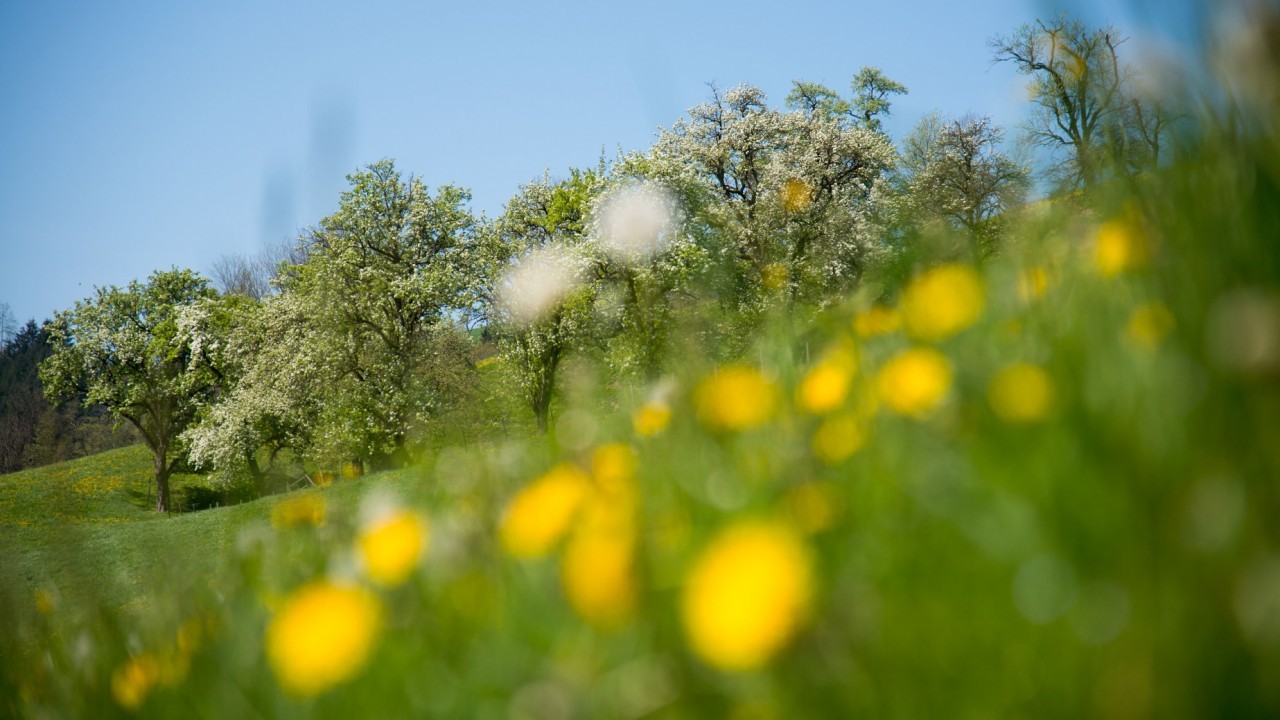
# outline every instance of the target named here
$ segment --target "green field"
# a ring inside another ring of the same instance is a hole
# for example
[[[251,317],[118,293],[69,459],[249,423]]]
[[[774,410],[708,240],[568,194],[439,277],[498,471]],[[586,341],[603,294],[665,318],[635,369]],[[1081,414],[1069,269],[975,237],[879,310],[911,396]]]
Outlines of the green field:
[[[167,516],[154,513],[153,476],[150,453],[140,445],[62,463],[0,476],[0,546],[6,548],[3,576],[11,600],[31,602],[39,589],[74,603],[100,603],[120,609],[143,598],[161,581],[168,588],[198,582],[214,585],[241,528],[257,523],[269,526],[272,508],[287,496],[272,496],[238,505]],[[370,487],[401,489],[409,481],[406,472],[382,473],[324,488],[308,488],[289,495],[323,494],[334,507],[357,503],[361,494]],[[204,476],[176,474],[172,479],[175,497],[189,487],[206,487]]]

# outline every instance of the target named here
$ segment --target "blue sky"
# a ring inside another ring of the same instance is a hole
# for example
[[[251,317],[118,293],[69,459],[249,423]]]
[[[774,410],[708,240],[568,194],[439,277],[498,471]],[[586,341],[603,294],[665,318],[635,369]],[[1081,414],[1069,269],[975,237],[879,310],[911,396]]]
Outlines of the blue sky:
[[[224,252],[254,253],[263,243],[288,237],[335,209],[345,173],[381,157],[394,157],[399,168],[434,185],[450,182],[472,188],[475,209],[494,215],[522,181],[594,162],[602,152],[647,147],[659,125],[667,126],[707,95],[706,83],[759,85],[779,104],[793,79],[820,81],[844,92],[858,67],[875,64],[911,90],[895,104],[887,129],[897,138],[927,111],[987,114],[1006,127],[1016,126],[1025,108],[1020,80],[1008,65],[992,65],[986,40],[1055,9],[1035,0],[852,2],[509,2],[87,2],[0,2],[0,297],[20,320],[46,318],[103,285],[121,284],[173,265],[206,271]],[[1138,28],[1140,15],[1100,1],[1075,9],[1090,18]]]

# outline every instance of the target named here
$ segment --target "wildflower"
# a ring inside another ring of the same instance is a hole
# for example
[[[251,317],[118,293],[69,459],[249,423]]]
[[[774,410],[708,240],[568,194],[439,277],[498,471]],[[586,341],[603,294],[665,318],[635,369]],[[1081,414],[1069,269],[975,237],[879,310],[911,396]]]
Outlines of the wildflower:
[[[1145,249],[1132,222],[1120,219],[1113,219],[1101,225],[1096,231],[1093,248],[1093,261],[1096,269],[1103,277],[1113,277],[1127,270],[1140,265],[1145,261]]]
[[[903,351],[890,360],[880,371],[877,377],[877,392],[882,402],[898,414],[921,417],[933,411],[945,397],[952,382],[952,371],[949,363],[941,353],[930,348],[914,348]]]
[[[763,268],[761,281],[763,286],[767,289],[772,290],[778,290],[785,287],[789,279],[789,271],[786,265],[779,263],[771,263]]]
[[[132,657],[112,674],[111,689],[113,697],[120,706],[128,710],[136,710],[159,681],[160,675],[160,667],[155,657],[147,652]]]
[[[832,483],[824,482],[807,482],[793,488],[786,496],[786,505],[788,514],[798,529],[810,535],[830,528],[843,510],[843,505],[840,497]]]
[[[740,671],[761,667],[791,638],[807,613],[811,592],[811,571],[808,551],[792,531],[778,524],[760,521],[744,521],[725,530],[706,547],[690,570],[682,597],[682,620],[693,651],[708,663],[722,669]]]
[[[1025,363],[1015,363],[1000,370],[992,379],[988,388],[988,400],[994,412],[1003,420],[1013,423],[1028,423],[1043,420],[1051,409],[1053,398],[1053,387],[1047,373],[1038,366]]]
[[[838,351],[830,354],[806,374],[798,390],[798,402],[803,409],[813,414],[824,414],[836,409],[845,400],[856,366],[853,354],[846,351]]]
[[[571,606],[584,620],[601,627],[614,627],[629,618],[634,611],[636,592],[633,568],[633,535],[624,528],[589,528],[574,534],[564,552],[561,570],[562,585]]]
[[[780,192],[783,209],[789,213],[801,212],[812,203],[812,187],[802,179],[790,178],[783,185]]]
[[[1127,336],[1138,345],[1147,349],[1155,349],[1175,327],[1175,319],[1167,307],[1159,303],[1149,303],[1140,306],[1134,310],[1130,316],[1126,329]]]
[[[902,324],[902,318],[897,310],[883,305],[876,305],[866,310],[858,313],[854,316],[854,329],[858,336],[865,338],[893,333],[900,329]]]
[[[365,664],[371,652],[380,622],[381,610],[376,598],[366,590],[318,581],[300,588],[287,598],[266,630],[266,654],[279,682],[289,692],[304,696],[314,696],[354,676]]]
[[[815,456],[824,463],[834,465],[848,458],[861,448],[865,441],[865,436],[861,421],[855,414],[847,412],[829,417],[822,422],[815,433],[811,443]]]
[[[326,502],[324,496],[316,493],[303,493],[284,499],[273,506],[271,512],[271,518],[273,526],[283,529],[303,525],[322,526],[326,519]]]
[[[965,265],[951,264],[932,269],[915,278],[904,291],[900,304],[904,324],[910,336],[927,341],[940,341],[972,325],[978,318],[984,306],[984,292],[981,279],[975,270]]]
[[[405,582],[413,571],[429,543],[428,529],[423,519],[414,512],[402,510],[393,513],[372,524],[363,531],[357,541],[359,553],[369,577],[376,583],[385,586],[396,586]]]
[[[544,555],[567,531],[573,518],[590,487],[590,481],[584,473],[573,465],[566,463],[554,467],[545,474],[517,493],[508,506],[499,529],[500,541],[508,553],[518,557],[534,557]]]
[[[634,448],[622,443],[611,443],[600,447],[594,453],[592,459],[592,476],[598,488],[609,495],[630,494],[636,466],[636,454]]]
[[[632,418],[633,429],[636,434],[642,437],[653,437],[664,431],[669,424],[672,417],[672,410],[668,404],[662,402],[652,401],[643,405],[634,412]]]
[[[732,430],[744,430],[764,424],[773,416],[776,406],[776,389],[774,383],[768,379],[757,369],[741,365],[722,368],[719,373],[703,380],[694,395],[698,414],[703,423],[715,429]]]
[[[52,592],[43,588],[35,590],[34,599],[34,604],[37,612],[43,615],[49,615],[54,611],[56,604],[56,599]]]
[[[1035,266],[1024,270],[1020,273],[1017,286],[1018,297],[1025,303],[1044,295],[1049,285],[1049,277],[1045,267]]]

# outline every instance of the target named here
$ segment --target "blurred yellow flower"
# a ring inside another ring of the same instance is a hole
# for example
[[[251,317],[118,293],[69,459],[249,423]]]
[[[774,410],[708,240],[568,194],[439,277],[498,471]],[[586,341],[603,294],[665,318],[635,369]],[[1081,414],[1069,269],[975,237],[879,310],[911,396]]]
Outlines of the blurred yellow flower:
[[[940,341],[972,325],[981,314],[984,304],[984,292],[981,278],[972,267],[952,263],[929,270],[914,279],[905,290],[900,302],[900,309],[907,332],[914,338],[929,341]]]
[[[902,317],[896,309],[881,305],[876,305],[866,310],[858,313],[854,316],[854,330],[861,337],[866,338],[893,333],[900,329],[902,324]]]
[[[507,552],[518,557],[534,557],[545,555],[568,530],[576,512],[590,488],[590,479],[579,469],[570,463],[563,463],[554,467],[516,494],[506,509],[499,531],[500,541]]]
[[[365,665],[371,652],[380,623],[381,611],[377,598],[362,588],[335,585],[325,581],[318,581],[300,588],[288,597],[271,621],[266,632],[266,654],[278,680],[286,690],[296,695],[314,696],[352,677]]]
[[[1049,276],[1047,270],[1041,266],[1034,266],[1023,270],[1018,277],[1017,293],[1020,300],[1027,302],[1040,297],[1046,292],[1049,284]]]
[[[715,429],[742,430],[762,425],[773,417],[777,403],[777,387],[757,369],[747,366],[735,365],[721,368],[718,373],[704,379],[696,390],[695,401],[698,415],[704,424]]]
[[[1172,331],[1176,324],[1173,314],[1167,307],[1159,303],[1147,303],[1136,308],[1131,314],[1127,324],[1126,331],[1129,338],[1138,345],[1147,349],[1155,349]]]
[[[287,497],[274,505],[271,511],[271,520],[274,527],[281,528],[287,528],[303,525],[322,526],[326,520],[326,501],[323,495],[313,492],[308,492]]]
[[[950,364],[942,354],[930,348],[914,348],[903,351],[890,360],[879,372],[876,381],[877,393],[884,404],[898,414],[921,417],[933,411],[944,399],[952,383],[952,372]]]
[[[128,710],[137,710],[144,700],[160,679],[160,666],[154,655],[146,653],[133,656],[113,673],[111,681],[112,696],[120,706]]]
[[[761,280],[762,284],[766,289],[773,290],[778,290],[786,286],[789,278],[789,271],[786,265],[779,263],[771,263],[763,268]]]
[[[1008,423],[1029,423],[1045,419],[1052,407],[1054,391],[1052,383],[1047,373],[1040,366],[1024,363],[1016,363],[1005,367],[996,373],[988,385],[988,400],[995,414]]]
[[[788,514],[797,528],[809,535],[831,528],[844,509],[843,502],[835,486],[828,482],[807,482],[793,488],[786,496],[786,506]]]
[[[596,449],[592,457],[592,476],[598,488],[607,493],[615,495],[630,492],[636,469],[636,451],[629,445],[622,443],[610,443]]]
[[[791,213],[798,212],[807,208],[812,203],[812,187],[802,179],[790,178],[783,184],[780,194],[784,211]]]
[[[576,613],[591,624],[602,627],[613,627],[627,620],[635,609],[636,593],[633,566],[633,546],[632,533],[622,528],[608,529],[589,529],[575,533],[566,547],[562,561],[561,576],[566,596]]]
[[[672,409],[667,403],[652,401],[641,406],[633,413],[632,422],[634,432],[640,437],[653,437],[665,430],[669,424],[672,417]]]
[[[840,350],[828,354],[805,375],[798,389],[797,396],[799,405],[806,411],[816,414],[823,414],[833,411],[842,404],[848,392],[852,377],[856,369],[856,361],[851,351]]]
[[[865,441],[865,434],[861,420],[853,412],[845,412],[828,417],[819,426],[812,439],[812,448],[816,457],[826,464],[837,464],[851,456],[862,447]]]
[[[1112,219],[1099,226],[1094,237],[1093,258],[1095,268],[1103,277],[1113,277],[1127,270],[1141,265],[1146,259],[1145,248],[1138,231],[1131,221],[1120,219]]]
[[[54,611],[56,604],[54,595],[48,589],[40,588],[35,591],[34,598],[34,605],[38,613],[42,615],[49,615]]]
[[[429,544],[429,536],[427,524],[418,514],[407,510],[398,510],[371,524],[362,531],[357,541],[360,558],[370,579],[382,586],[396,586],[405,582],[414,570]]]
[[[683,623],[693,651],[712,666],[727,670],[741,671],[761,667],[791,638],[807,613],[812,593],[811,562],[807,548],[791,530],[779,524],[761,521],[743,521],[720,533],[703,551],[691,568],[683,591],[681,605]]]

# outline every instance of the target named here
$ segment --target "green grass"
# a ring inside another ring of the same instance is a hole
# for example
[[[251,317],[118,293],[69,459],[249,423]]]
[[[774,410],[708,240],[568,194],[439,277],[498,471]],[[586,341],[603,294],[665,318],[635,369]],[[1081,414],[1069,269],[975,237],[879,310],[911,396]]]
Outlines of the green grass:
[[[90,601],[117,608],[137,602],[160,584],[172,590],[202,584],[215,587],[241,528],[257,523],[269,525],[273,505],[301,493],[322,493],[332,508],[355,508],[364,492],[373,487],[405,490],[410,474],[396,471],[375,474],[331,486],[264,498],[238,505],[178,514],[170,517],[155,512],[151,456],[145,447],[133,446],[71,461],[0,476],[0,547],[6,548],[1,578],[20,599],[43,589],[69,601]],[[200,475],[176,475],[171,479],[175,498],[186,488],[201,485],[206,481]]]

